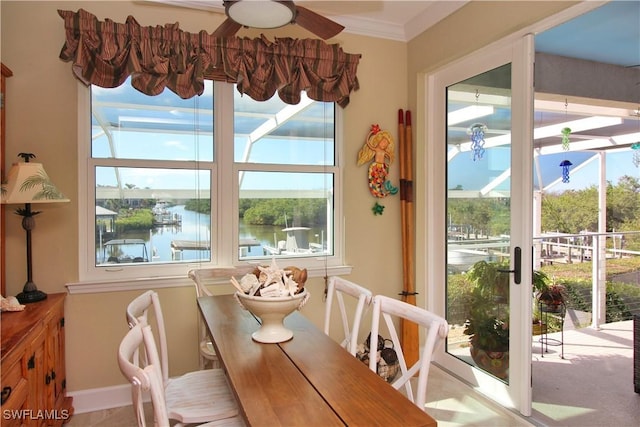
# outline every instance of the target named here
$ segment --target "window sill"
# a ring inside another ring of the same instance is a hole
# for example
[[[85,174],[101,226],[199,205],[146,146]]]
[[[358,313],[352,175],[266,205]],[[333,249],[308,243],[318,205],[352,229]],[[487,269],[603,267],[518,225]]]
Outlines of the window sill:
[[[156,277],[132,279],[89,281],[67,283],[66,287],[69,294],[88,294],[109,292],[146,290],[152,288],[156,289],[178,287],[193,286],[193,282],[186,276],[169,276],[165,277]],[[308,268],[308,277],[313,278],[329,276],[341,276],[351,274],[352,266],[347,265],[322,268]],[[229,284],[228,280],[222,279],[215,284]]]

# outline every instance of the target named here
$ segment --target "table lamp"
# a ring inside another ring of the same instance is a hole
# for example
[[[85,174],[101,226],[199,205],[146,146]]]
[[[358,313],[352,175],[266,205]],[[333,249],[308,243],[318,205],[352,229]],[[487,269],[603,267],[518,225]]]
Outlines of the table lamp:
[[[22,226],[26,233],[27,275],[27,280],[21,293],[16,296],[21,304],[31,303],[47,299],[47,294],[39,290],[32,279],[31,231],[35,228],[34,216],[41,212],[31,210],[31,204],[70,202],[55,186],[46,173],[42,164],[29,162],[35,156],[30,153],[20,153],[19,156],[25,161],[13,164],[8,174],[6,183],[2,184],[1,200],[2,204],[25,204],[24,208],[19,208],[14,212],[23,217]]]

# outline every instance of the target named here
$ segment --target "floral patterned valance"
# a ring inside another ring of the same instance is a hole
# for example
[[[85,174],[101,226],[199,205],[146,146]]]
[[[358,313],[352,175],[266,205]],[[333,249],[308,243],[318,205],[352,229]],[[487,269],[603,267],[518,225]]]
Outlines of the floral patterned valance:
[[[272,43],[265,38],[214,37],[206,32],[190,33],[179,30],[179,23],[143,27],[130,15],[124,24],[107,19],[100,21],[90,12],[80,9],[76,12],[59,10],[59,15],[64,19],[66,40],[60,54],[60,59],[72,63],[72,71],[82,82],[103,87],[118,87],[131,75],[132,86],[149,96],[159,94],[167,87],[184,99],[203,93],[205,79],[236,83],[239,91],[258,101],[268,100],[277,92],[283,101],[290,104],[298,104],[303,89],[312,100],[334,102],[344,107],[348,104],[350,93],[359,88],[356,72],[361,55],[344,53],[340,46],[315,39],[276,38]]]

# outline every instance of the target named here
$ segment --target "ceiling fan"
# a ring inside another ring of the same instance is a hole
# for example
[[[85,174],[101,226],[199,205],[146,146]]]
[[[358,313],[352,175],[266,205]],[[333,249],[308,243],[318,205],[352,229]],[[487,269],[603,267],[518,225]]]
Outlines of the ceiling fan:
[[[219,13],[223,10],[228,18],[214,31],[213,35],[219,37],[229,37],[235,35],[241,27],[252,28],[272,29],[291,24],[296,24],[323,39],[327,39],[335,36],[343,30],[344,26],[309,9],[295,4],[294,1],[268,0],[223,0],[221,5],[217,5],[210,0],[142,0],[142,4],[160,4],[204,10]]]
[[[213,33],[216,37],[227,37],[235,35],[241,27],[256,28],[276,28],[291,24],[296,24],[323,39],[327,39],[335,36],[343,30],[343,26],[309,9],[297,5],[292,1],[278,1],[274,0],[258,1],[224,0],[223,4],[227,18]]]

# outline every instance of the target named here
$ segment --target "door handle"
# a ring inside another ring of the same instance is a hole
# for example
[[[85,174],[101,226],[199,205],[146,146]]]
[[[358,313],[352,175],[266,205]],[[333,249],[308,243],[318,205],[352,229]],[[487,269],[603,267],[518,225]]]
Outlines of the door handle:
[[[498,269],[498,272],[505,273],[514,273],[514,281],[517,285],[521,283],[521,247],[515,247],[514,252],[514,270],[506,270]]]

